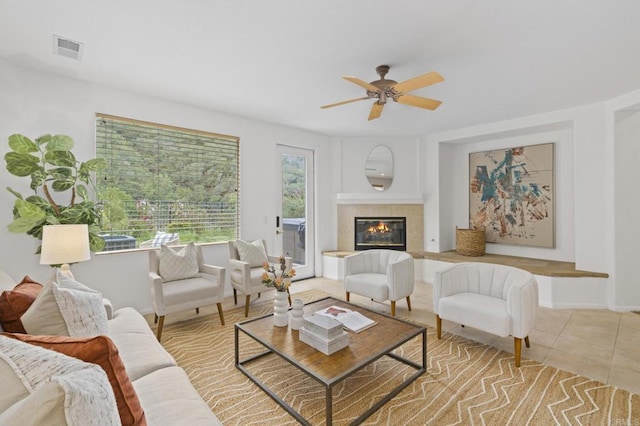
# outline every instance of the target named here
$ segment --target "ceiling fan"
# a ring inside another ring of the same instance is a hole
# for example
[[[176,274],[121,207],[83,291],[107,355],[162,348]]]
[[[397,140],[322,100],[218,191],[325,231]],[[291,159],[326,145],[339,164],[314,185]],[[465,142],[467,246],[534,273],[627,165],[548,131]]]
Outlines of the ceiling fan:
[[[332,104],[321,106],[321,108],[329,108],[353,102],[369,99],[377,99],[371,109],[368,120],[376,119],[380,117],[384,106],[389,99],[403,104],[430,110],[435,110],[442,102],[437,100],[406,94],[408,92],[434,84],[445,80],[438,72],[430,72],[399,83],[393,80],[384,79],[390,68],[387,64],[376,67],[376,72],[380,77],[380,79],[368,83],[356,77],[348,76],[343,76],[344,79],[353,83],[366,89],[367,96],[348,100]]]

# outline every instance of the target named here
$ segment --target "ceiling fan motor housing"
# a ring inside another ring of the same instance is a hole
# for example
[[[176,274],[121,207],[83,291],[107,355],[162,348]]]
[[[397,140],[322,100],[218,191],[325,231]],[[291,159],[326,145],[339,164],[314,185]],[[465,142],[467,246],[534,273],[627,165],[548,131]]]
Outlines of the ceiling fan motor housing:
[[[381,65],[376,68],[376,73],[380,76],[380,80],[371,81],[370,84],[378,88],[380,91],[375,91],[367,90],[367,95],[371,98],[378,98],[380,103],[386,103],[387,98],[392,98],[395,102],[399,94],[391,87],[398,83],[395,80],[385,79],[386,74],[389,72],[390,67],[387,65]]]

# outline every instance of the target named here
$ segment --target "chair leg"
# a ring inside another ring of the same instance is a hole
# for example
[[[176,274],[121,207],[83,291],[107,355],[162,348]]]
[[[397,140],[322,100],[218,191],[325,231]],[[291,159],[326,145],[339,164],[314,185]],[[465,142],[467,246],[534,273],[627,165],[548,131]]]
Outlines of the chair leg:
[[[163,315],[158,317],[160,318],[159,319],[157,329],[157,338],[160,343],[161,339],[161,338],[164,320],[165,316]]]
[[[346,301],[349,302],[350,300],[350,292],[346,292]]]
[[[221,323],[221,325],[225,325],[224,317],[221,303],[217,303],[217,307]]]
[[[395,317],[396,311],[396,301],[391,301],[391,316]]]
[[[237,305],[237,291],[234,287],[233,291],[234,301],[234,305]]]
[[[156,314],[154,314],[154,324],[157,324],[158,322],[158,315]]]
[[[516,338],[514,336],[515,361],[515,365],[516,367],[520,367],[521,352],[522,340],[521,338]]]
[[[441,338],[442,323],[442,319],[436,313],[436,329],[437,339],[440,340]]]
[[[526,347],[528,348],[530,347],[529,336],[527,336],[524,338]]]
[[[196,308],[196,314],[199,314],[199,308]]]
[[[250,302],[250,295],[246,295],[245,306],[245,317],[248,317],[249,306]]]
[[[411,311],[411,305],[410,296],[407,296],[406,298],[408,309],[408,311]]]

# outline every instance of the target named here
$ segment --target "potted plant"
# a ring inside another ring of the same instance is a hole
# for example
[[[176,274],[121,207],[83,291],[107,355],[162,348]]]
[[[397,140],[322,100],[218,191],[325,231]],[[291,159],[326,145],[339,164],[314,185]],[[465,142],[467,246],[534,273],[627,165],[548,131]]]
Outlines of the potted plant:
[[[29,177],[31,181],[30,186],[35,193],[26,197],[9,187],[6,189],[17,197],[13,209],[14,220],[7,226],[10,232],[25,233],[42,240],[42,226],[56,224],[87,224],[89,228],[90,247],[93,252],[101,251],[105,244],[104,239],[98,235],[101,228],[101,209],[89,199],[87,185],[95,189],[95,183],[91,174],[104,169],[107,162],[103,159],[92,159],[80,163],[71,151],[74,145],[73,139],[65,135],[44,135],[33,141],[20,133],[9,136],[8,141],[11,151],[5,154],[6,168],[10,174],[21,177]],[[69,203],[64,204],[58,200],[65,197]]]

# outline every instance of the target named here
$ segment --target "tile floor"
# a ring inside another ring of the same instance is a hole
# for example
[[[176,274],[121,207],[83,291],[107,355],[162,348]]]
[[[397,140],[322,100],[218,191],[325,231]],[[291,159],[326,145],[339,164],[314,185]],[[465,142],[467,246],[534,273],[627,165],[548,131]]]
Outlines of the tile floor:
[[[607,310],[567,309],[552,309],[539,307],[536,329],[530,336],[531,347],[527,349],[523,343],[522,356],[549,365],[619,387],[640,395],[640,315],[628,312],[615,312]],[[417,282],[411,299],[412,311],[408,313],[405,301],[397,302],[397,314],[408,317],[435,327],[435,317],[432,306],[432,284]],[[467,327],[463,328],[456,324],[443,320],[443,331],[448,331],[486,344],[513,353],[513,337],[502,338]],[[292,283],[291,293],[313,288],[319,289],[344,299],[345,295],[342,282],[321,278],[315,278]],[[367,305],[375,309],[390,312],[388,303],[373,302],[367,298],[352,294],[350,300]]]
[[[591,378],[640,395],[640,315],[628,312],[623,313],[604,310],[570,309],[550,309],[540,307],[538,314],[536,329],[530,336],[531,347],[527,348],[523,344],[522,353],[523,357]],[[402,300],[397,303],[397,314],[435,327],[435,317],[432,307],[432,284],[417,281],[412,298],[412,311],[408,313],[406,305]],[[502,338],[467,327],[463,328],[451,322],[443,321],[443,330],[457,334],[513,353],[513,337]],[[345,295],[342,282],[323,278],[313,278],[294,282],[291,288],[292,294],[310,289],[318,289],[344,300]],[[388,303],[376,302],[352,293],[351,300],[384,312],[391,312]],[[193,317],[194,311],[166,316],[165,324]],[[232,296],[226,298],[222,306],[225,311],[234,307]],[[213,313],[217,318],[217,309],[213,306],[201,309],[201,313]],[[146,315],[147,319],[153,328],[153,315]],[[272,297],[272,292],[263,293],[263,299]],[[244,295],[238,295],[239,302],[244,300]]]

